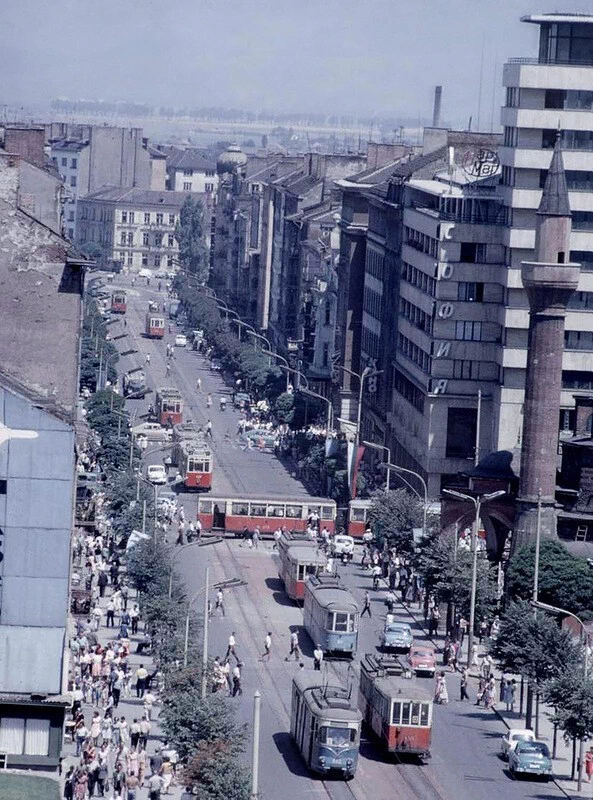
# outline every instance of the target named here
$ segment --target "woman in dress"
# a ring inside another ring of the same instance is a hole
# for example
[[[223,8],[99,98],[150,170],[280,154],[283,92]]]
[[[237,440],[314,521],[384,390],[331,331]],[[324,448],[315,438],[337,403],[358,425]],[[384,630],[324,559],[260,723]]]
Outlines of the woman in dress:
[[[86,769],[82,768],[78,768],[75,775],[74,786],[74,796],[75,800],[85,800],[87,795],[88,775]]]
[[[436,703],[443,704],[447,704],[449,701],[448,690],[446,684],[445,672],[441,671],[437,677],[436,682],[435,691],[435,695],[434,699]]]
[[[138,752],[138,773],[139,783],[141,787],[143,786],[148,764],[147,754],[143,745]]]
[[[101,734],[101,716],[98,710],[96,710],[93,715],[90,728],[90,737],[95,747],[97,747],[99,743],[99,739]]]
[[[127,759],[127,774],[138,776],[139,772],[139,762],[137,750],[133,749],[129,751]]]

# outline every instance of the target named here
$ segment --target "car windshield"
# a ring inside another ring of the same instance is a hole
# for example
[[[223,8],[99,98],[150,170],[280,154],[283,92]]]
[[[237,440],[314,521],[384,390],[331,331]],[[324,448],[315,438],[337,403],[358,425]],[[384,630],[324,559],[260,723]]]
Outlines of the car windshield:
[[[517,753],[530,755],[542,756],[548,758],[550,757],[547,745],[541,742],[520,742],[517,746]]]
[[[413,650],[411,654],[413,656],[424,659],[429,659],[433,657],[433,653],[432,651],[424,650]]]
[[[397,623],[387,626],[386,630],[390,632],[396,633],[404,635],[409,634],[409,629]]]
[[[515,734],[511,735],[511,741],[530,741],[533,739],[533,735],[528,732],[523,732]]]

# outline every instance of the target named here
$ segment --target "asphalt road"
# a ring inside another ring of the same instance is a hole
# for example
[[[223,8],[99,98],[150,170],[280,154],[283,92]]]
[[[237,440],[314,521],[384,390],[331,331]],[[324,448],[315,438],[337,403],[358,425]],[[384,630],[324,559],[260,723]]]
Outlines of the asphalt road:
[[[246,725],[251,721],[254,689],[262,692],[262,716],[260,762],[260,780],[263,797],[302,800],[311,798],[392,800],[518,800],[522,798],[552,799],[563,795],[556,785],[511,779],[497,753],[504,726],[494,713],[459,700],[459,677],[447,674],[450,702],[448,706],[434,706],[432,757],[425,766],[386,759],[372,738],[363,737],[359,767],[352,782],[324,781],[309,774],[289,737],[290,685],[299,664],[285,661],[291,629],[299,629],[305,667],[312,668],[312,645],[302,628],[302,610],[286,598],[277,575],[277,565],[269,542],[252,551],[233,539],[204,548],[188,546],[176,566],[190,594],[203,586],[205,564],[209,563],[212,583],[239,576],[247,585],[225,593],[226,617],[214,616],[210,628],[210,655],[224,655],[230,631],[236,632],[238,655],[242,659],[244,695],[234,700]],[[165,379],[165,349],[176,330],[161,343],[141,337],[148,300],[157,298],[156,287],[138,287],[130,291],[125,339],[117,341],[122,351],[133,346],[140,352],[121,361],[121,370],[144,365],[144,353],[150,352],[149,383],[153,388],[164,384],[177,386],[183,394],[193,421],[213,420],[215,465],[214,493],[269,494],[304,496],[304,488],[273,455],[241,450],[236,437],[237,415],[231,408],[221,414],[215,399],[227,391],[220,376],[209,371],[203,358],[190,350],[177,349],[171,376]],[[373,594],[372,617],[361,620],[358,656],[352,664],[328,662],[328,677],[358,687],[357,658],[363,653],[375,650],[386,613],[381,594],[372,592],[370,575],[355,564],[338,568],[344,580],[360,601],[366,588]],[[273,654],[269,663],[260,660],[265,634],[273,633]],[[417,642],[425,637],[403,606],[396,611],[396,618],[413,624]],[[188,518],[195,515],[196,495],[182,494]],[[139,418],[151,401],[151,395],[144,400],[128,401]],[[205,409],[205,396],[212,392],[213,409]],[[197,377],[202,377],[202,394],[195,393]],[[124,277],[117,283],[130,286]],[[158,452],[150,460],[162,458]]]

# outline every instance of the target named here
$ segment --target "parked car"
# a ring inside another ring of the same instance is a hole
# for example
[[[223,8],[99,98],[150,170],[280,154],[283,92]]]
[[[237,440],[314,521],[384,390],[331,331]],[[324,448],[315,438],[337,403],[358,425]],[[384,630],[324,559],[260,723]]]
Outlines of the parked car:
[[[341,534],[336,534],[331,541],[331,548],[333,556],[340,556],[345,552],[351,559],[354,552],[354,540],[352,536]]]
[[[222,364],[220,360],[215,358],[211,360],[211,370],[213,371],[220,372],[222,368]]]
[[[153,274],[150,269],[145,268],[141,268],[138,273],[138,276],[144,278],[150,278],[154,275]]]
[[[187,345],[187,338],[185,334],[177,334],[175,337],[175,346],[180,347],[186,347]]]
[[[247,407],[250,405],[251,401],[250,395],[246,393],[242,392],[238,392],[234,394],[234,399],[233,403],[236,408]]]
[[[511,728],[501,737],[501,755],[503,759],[507,759],[510,751],[515,749],[515,748],[519,742],[526,741],[531,742],[536,740],[534,732],[528,729],[517,729]]]
[[[408,660],[411,668],[417,674],[427,674],[434,677],[436,669],[436,659],[435,650],[433,647],[421,645],[413,645],[408,656]]]
[[[413,635],[409,624],[397,622],[393,622],[386,626],[381,635],[381,648],[386,651],[390,650],[408,652],[413,644]]]
[[[165,467],[161,464],[156,465],[149,465],[147,468],[147,480],[152,483],[158,485],[167,484],[167,472]]]
[[[550,780],[552,773],[552,762],[549,750],[545,743],[537,741],[518,741],[515,747],[509,751],[508,760],[509,766],[509,770],[513,776],[520,774],[526,774],[540,776],[546,781]]]
[[[158,423],[154,422],[144,422],[132,428],[132,435],[135,437],[144,437],[150,441],[164,442],[168,441],[171,435],[170,431],[165,428]]]

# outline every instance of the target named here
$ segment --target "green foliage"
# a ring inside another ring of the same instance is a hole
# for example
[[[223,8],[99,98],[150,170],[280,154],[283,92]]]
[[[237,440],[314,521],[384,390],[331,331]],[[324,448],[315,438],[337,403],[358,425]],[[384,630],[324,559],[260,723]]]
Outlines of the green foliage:
[[[188,194],[181,208],[179,220],[176,227],[175,236],[179,245],[179,259],[182,266],[186,271],[194,275],[200,280],[206,280],[208,276],[208,257],[205,238],[204,207],[202,201],[191,194]]]
[[[134,587],[143,595],[161,595],[167,593],[171,559],[170,552],[164,543],[159,540],[155,541],[151,538],[138,543],[128,551],[127,560],[127,568],[128,578]]]
[[[473,561],[472,553],[464,549],[455,549],[455,537],[445,536],[438,530],[433,530],[421,541],[416,558],[416,567],[424,579],[425,587],[442,603],[453,603],[457,609],[465,618],[469,618]],[[475,612],[477,620],[490,620],[495,615],[498,599],[498,593],[496,567],[490,563],[486,557],[478,556],[476,592],[476,607]]]
[[[538,586],[538,596],[541,601],[560,607],[577,614],[593,610],[593,573],[585,558],[572,556],[560,541],[545,538],[541,540],[540,547]],[[528,599],[532,594],[535,557],[535,543],[520,549],[511,559],[507,573],[507,585],[510,596],[519,599]]]
[[[276,418],[280,423],[284,423],[290,425],[295,415],[295,397],[294,393],[284,392],[277,397],[274,406],[274,414]]]
[[[201,742],[184,770],[184,782],[188,785],[195,785],[197,792],[197,797],[201,800],[249,800],[250,794],[250,779],[248,770],[242,765],[238,763],[229,743],[220,741],[215,743]]]
[[[225,742],[232,741],[235,752],[242,751],[245,738],[245,730],[236,722],[234,706],[224,697],[219,694],[209,694],[202,701],[199,686],[190,686],[189,688],[175,691],[166,697],[161,713],[162,726],[168,740],[173,743],[183,759],[188,758],[197,747],[200,741],[213,742],[220,741]]]
[[[585,681],[582,674],[576,671],[558,676],[544,687],[544,700],[556,709],[552,719],[564,733],[564,737],[567,741],[577,738],[590,739],[593,735],[593,681],[589,678]]]
[[[536,615],[527,601],[519,601],[511,604],[501,619],[499,634],[491,644],[491,652],[505,670],[521,674],[534,686],[542,687],[546,682],[578,670],[581,657],[581,648],[574,643],[570,633],[560,628],[554,618],[538,611]]]
[[[387,540],[391,546],[395,546],[401,552],[413,552],[414,547],[413,538],[413,528],[418,527],[422,524],[423,517],[421,504],[411,493],[404,489],[392,490],[388,492],[383,488],[373,493],[371,505],[369,511],[369,520],[376,536]]]

